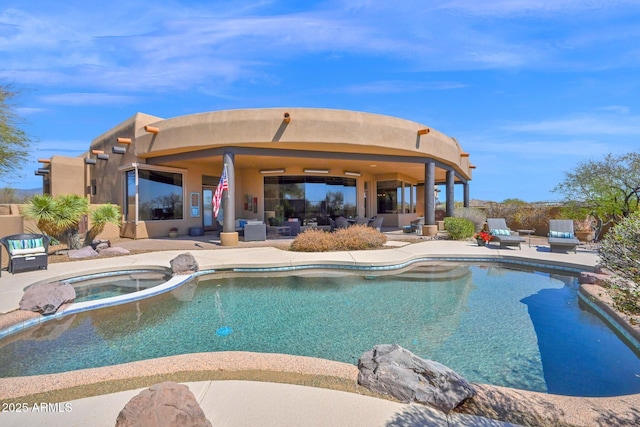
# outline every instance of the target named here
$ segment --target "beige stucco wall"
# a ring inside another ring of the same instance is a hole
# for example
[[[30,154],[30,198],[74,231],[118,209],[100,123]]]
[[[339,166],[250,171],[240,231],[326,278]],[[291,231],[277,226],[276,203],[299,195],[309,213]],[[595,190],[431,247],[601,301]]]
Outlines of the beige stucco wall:
[[[288,109],[258,109],[221,111],[182,116],[150,123],[159,129],[159,134],[150,134],[141,127],[137,127],[135,141],[135,154],[141,157],[172,154],[199,149],[227,146],[249,146],[341,152],[419,156],[429,156],[453,167],[468,179],[472,178],[468,159],[456,140],[432,128],[427,135],[418,136],[418,130],[429,127],[415,122],[388,116],[344,110],[292,108]],[[291,119],[289,123],[283,123],[283,112],[289,112]]]
[[[184,219],[123,224],[121,234],[127,237],[142,238],[167,235],[170,227],[178,227],[180,234],[186,234],[189,227],[202,225],[202,205],[199,217],[191,217],[189,208],[190,192],[202,192],[202,175],[220,176],[223,161],[219,154],[187,161],[168,157],[161,161],[153,158],[226,146],[314,151],[334,153],[355,153],[412,157],[421,158],[428,157],[450,166],[466,179],[470,179],[472,170],[468,157],[455,139],[425,125],[398,118],[367,113],[341,110],[294,108],[274,108],[220,111],[164,119],[146,114],[138,113],[94,139],[86,155],[69,161],[53,158],[51,174],[57,189],[84,195],[94,179],[98,193],[90,197],[91,203],[123,203],[123,170],[151,161],[184,171]],[[332,164],[331,175],[341,175],[348,166],[344,161],[338,167],[330,160],[282,158],[258,159],[236,156],[236,193],[235,210],[236,218],[264,219],[263,176],[258,170],[273,161],[273,167],[286,167],[286,175],[306,175],[302,169],[316,163],[319,168]],[[424,180],[424,168],[419,171],[415,165],[412,176],[401,174],[407,164],[399,164],[377,171],[360,161],[357,171],[363,173],[357,180],[358,216],[365,216],[364,195],[364,181],[368,182],[369,188],[367,203],[369,216],[376,214],[376,182],[388,179],[400,179],[412,183]],[[100,150],[109,156],[109,161],[99,160],[92,166],[84,166],[84,157],[97,158],[90,150]],[[246,193],[258,198],[258,211],[254,213],[243,209]],[[57,165],[73,164],[67,179],[52,169]],[[389,220],[385,225],[404,225],[410,218],[398,218],[394,221]],[[112,146],[125,147],[125,155],[112,153]],[[436,181],[444,180],[444,170],[436,167]],[[145,125],[157,126],[159,133],[155,134],[145,131]],[[118,143],[118,137],[131,139],[131,144]],[[282,120],[285,112],[290,114],[291,120],[288,124]],[[418,136],[418,130],[429,128],[429,134]],[[423,206],[422,194],[418,194],[418,204]]]
[[[84,162],[82,158],[61,156],[53,155],[49,166],[50,170],[50,194],[55,197],[60,195],[73,194],[84,195],[86,190],[86,185],[84,177]]]

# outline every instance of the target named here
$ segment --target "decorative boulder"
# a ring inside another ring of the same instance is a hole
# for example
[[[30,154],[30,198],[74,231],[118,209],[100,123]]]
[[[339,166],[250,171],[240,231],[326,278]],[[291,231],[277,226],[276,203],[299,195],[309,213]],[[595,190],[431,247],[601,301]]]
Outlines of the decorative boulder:
[[[99,255],[97,251],[95,250],[90,246],[86,246],[76,250],[69,250],[68,253],[68,257],[71,258],[77,259],[84,258],[95,257]]]
[[[111,247],[111,244],[109,240],[96,239],[91,242],[91,247],[94,249],[99,252],[103,249],[105,249]]]
[[[189,253],[185,253],[177,256],[177,257],[170,261],[171,268],[174,275],[177,274],[185,274],[197,272],[199,268],[198,264],[193,255]]]
[[[55,313],[62,304],[73,302],[76,297],[76,292],[72,285],[67,283],[55,282],[29,286],[26,290],[19,304],[20,310],[39,312],[44,315],[49,315]]]
[[[423,359],[398,345],[383,344],[374,346],[372,350],[365,352],[358,361],[359,374],[357,379],[359,384],[375,392],[391,396],[405,403],[414,402],[431,405],[447,414],[465,400],[476,395],[476,390],[461,376],[449,368],[437,362]]]
[[[131,427],[135,426],[156,427],[174,426],[189,427],[211,427],[212,425],[206,417],[193,394],[186,385],[170,382],[163,382],[152,386],[136,395],[129,401],[118,415],[116,422],[116,427]]]
[[[102,249],[98,248],[98,253],[102,256],[124,255],[130,254],[129,250],[125,248],[115,246],[117,247],[109,247]]]

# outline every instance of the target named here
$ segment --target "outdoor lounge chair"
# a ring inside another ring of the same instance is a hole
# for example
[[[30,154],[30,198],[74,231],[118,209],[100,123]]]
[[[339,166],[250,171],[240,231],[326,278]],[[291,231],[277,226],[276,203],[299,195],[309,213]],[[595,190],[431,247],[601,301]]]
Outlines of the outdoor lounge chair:
[[[521,243],[526,241],[525,239],[512,233],[512,232],[508,227],[504,218],[487,218],[487,226],[492,237],[491,241],[495,241],[499,242],[500,248],[504,248],[508,246],[516,246],[521,250]]]
[[[575,237],[573,220],[549,220],[549,233],[548,240],[551,252],[557,251],[562,252],[567,252],[572,250],[577,254],[577,247],[581,242]]]

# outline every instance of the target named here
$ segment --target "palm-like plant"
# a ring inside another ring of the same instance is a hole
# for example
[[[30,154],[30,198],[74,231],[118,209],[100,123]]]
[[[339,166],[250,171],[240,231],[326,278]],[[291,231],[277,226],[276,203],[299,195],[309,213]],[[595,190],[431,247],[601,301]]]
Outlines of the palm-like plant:
[[[99,234],[104,230],[105,226],[109,223],[119,226],[120,224],[120,219],[121,215],[119,206],[110,204],[103,204],[90,213],[90,221],[92,226],[89,230],[85,239],[85,244],[90,244],[95,238]]]
[[[36,195],[30,200],[25,209],[24,214],[29,218],[36,221],[39,229],[45,233],[58,239],[64,241],[68,244],[69,249],[77,249],[81,247],[81,244],[78,231],[78,225],[83,216],[87,214],[89,209],[88,201],[83,197],[76,195],[63,195],[55,198],[46,194],[44,195]]]

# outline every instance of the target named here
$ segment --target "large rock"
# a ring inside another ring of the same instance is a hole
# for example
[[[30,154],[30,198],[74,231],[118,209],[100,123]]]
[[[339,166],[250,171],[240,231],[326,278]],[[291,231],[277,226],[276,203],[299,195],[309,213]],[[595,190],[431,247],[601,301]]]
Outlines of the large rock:
[[[102,249],[98,249],[98,253],[102,256],[124,255],[130,254],[130,252],[128,249],[121,247],[109,247]]]
[[[77,259],[95,257],[99,255],[97,251],[96,251],[90,246],[86,246],[76,250],[69,250],[68,253],[68,257],[71,258]]]
[[[198,272],[199,266],[193,255],[189,253],[185,253],[177,256],[177,257],[170,261],[170,263],[173,274],[186,274]]]
[[[67,283],[55,282],[50,283],[34,285],[27,287],[19,305],[20,309],[30,311],[39,312],[45,315],[54,314],[62,304],[73,302],[76,297],[76,292],[72,285]]]
[[[132,398],[125,406],[119,414],[116,420],[116,427],[131,427],[135,426],[156,427],[211,427],[211,423],[207,419],[203,411],[197,402],[195,397],[187,386],[173,382],[163,382],[152,386]]]
[[[359,374],[358,379],[359,384],[375,392],[391,396],[405,403],[414,402],[430,405],[444,412],[448,413],[466,399],[476,395],[476,391],[465,379],[449,368],[437,362],[423,359],[397,345],[382,344],[374,346],[372,350],[365,352],[358,361]]]

